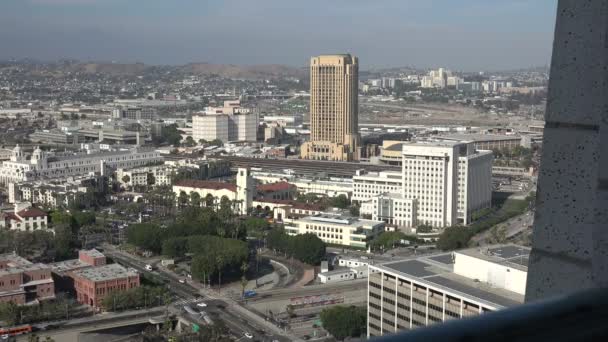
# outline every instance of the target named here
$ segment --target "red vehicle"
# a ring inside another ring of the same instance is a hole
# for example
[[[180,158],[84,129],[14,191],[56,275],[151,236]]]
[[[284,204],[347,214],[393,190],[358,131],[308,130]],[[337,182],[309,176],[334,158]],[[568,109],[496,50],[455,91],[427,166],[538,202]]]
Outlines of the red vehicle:
[[[9,327],[0,327],[0,338],[6,336],[16,336],[25,334],[33,332],[32,331],[32,326],[30,325],[21,325],[23,326]]]

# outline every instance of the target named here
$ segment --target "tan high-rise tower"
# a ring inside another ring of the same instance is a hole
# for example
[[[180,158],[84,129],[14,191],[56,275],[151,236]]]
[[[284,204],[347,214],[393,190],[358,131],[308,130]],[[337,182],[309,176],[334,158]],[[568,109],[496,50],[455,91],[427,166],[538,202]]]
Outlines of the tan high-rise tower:
[[[358,120],[358,58],[349,54],[342,55],[324,55],[311,58],[310,69],[310,108],[311,140],[301,146],[301,157],[305,159],[338,160],[357,160],[359,143]]]

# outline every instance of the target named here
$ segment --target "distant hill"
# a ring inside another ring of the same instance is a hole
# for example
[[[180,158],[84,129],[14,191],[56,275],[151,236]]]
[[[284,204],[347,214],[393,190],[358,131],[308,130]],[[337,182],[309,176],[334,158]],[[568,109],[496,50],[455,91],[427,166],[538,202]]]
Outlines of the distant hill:
[[[137,76],[152,72],[169,71],[176,74],[209,76],[214,75],[226,78],[241,79],[271,79],[291,77],[302,79],[307,78],[308,72],[306,68],[299,68],[282,65],[240,65],[226,64],[194,63],[183,65],[170,66],[166,65],[148,65],[141,63],[86,62],[73,61],[49,63],[39,62],[0,62],[0,68],[9,68],[19,66],[26,67],[26,73],[39,74],[52,74],[57,76],[67,73],[102,74],[113,76]]]
[[[260,79],[284,77],[290,77],[303,78],[307,76],[307,68],[298,68],[281,65],[244,65],[222,64],[198,63],[192,63],[179,68],[185,73],[188,73],[202,75],[217,75],[228,78],[256,79]]]

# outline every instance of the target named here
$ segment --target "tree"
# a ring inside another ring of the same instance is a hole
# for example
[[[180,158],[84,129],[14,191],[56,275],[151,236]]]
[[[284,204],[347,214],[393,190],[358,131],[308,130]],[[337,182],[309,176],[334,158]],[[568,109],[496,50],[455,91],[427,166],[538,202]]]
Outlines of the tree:
[[[192,137],[193,136],[189,136],[186,138],[186,142],[185,140],[184,145],[188,147],[192,147],[192,146],[196,145],[196,143]]]
[[[248,237],[254,237],[258,239],[263,238],[266,232],[269,228],[269,223],[265,220],[260,218],[248,217],[242,224],[245,231]]]
[[[213,195],[209,193],[205,196],[205,206],[210,208],[214,207],[215,199]]]
[[[162,246],[162,254],[171,258],[182,257],[187,253],[188,239],[187,237],[174,237],[163,241]]]
[[[471,231],[464,227],[459,226],[447,227],[440,236],[436,244],[437,248],[443,250],[443,251],[460,249],[467,247],[468,242],[472,236]]]
[[[307,233],[294,236],[289,238],[292,240],[290,244],[291,248],[290,254],[297,259],[305,263],[313,265],[318,265],[325,256],[326,250],[325,243],[316,235],[311,233]]]
[[[96,221],[96,216],[94,212],[73,211],[75,212],[72,215],[74,222],[78,227],[82,227],[86,225],[91,225],[95,223]]]
[[[128,184],[130,181],[130,176],[126,175],[124,175],[121,180],[124,182],[122,183]]]
[[[350,201],[347,196],[343,194],[338,195],[340,196],[334,197],[330,200],[330,206],[338,208],[345,209],[350,205]]]
[[[421,225],[416,228],[416,232],[419,233],[431,233],[433,229],[433,227],[432,226],[423,224],[424,225]]]
[[[194,207],[200,207],[201,205],[201,197],[199,193],[194,191],[193,190],[190,194],[190,204]]]
[[[148,223],[142,223],[129,226],[127,230],[127,238],[128,242],[133,244],[145,250],[148,250],[156,253],[160,253],[162,249],[163,234],[161,228],[156,225]]]
[[[154,174],[152,172],[148,172],[146,176],[146,184],[149,186],[155,185],[156,181]]]
[[[178,203],[181,208],[185,207],[189,201],[189,197],[187,193],[185,191],[181,191],[178,197]]]
[[[210,140],[209,144],[215,146],[222,147],[223,145],[223,144],[222,140],[218,139],[215,139],[211,141]]]
[[[364,308],[353,306],[334,306],[334,307],[323,309],[320,316],[324,328],[335,338],[341,341],[348,337],[358,337],[366,332],[366,324],[367,314]]]
[[[394,231],[390,232],[386,231],[377,236],[372,240],[371,245],[373,249],[377,249],[386,250],[392,248],[401,243],[402,240],[410,241],[412,243],[419,243],[423,242],[423,241],[413,236],[407,235],[400,231]]]

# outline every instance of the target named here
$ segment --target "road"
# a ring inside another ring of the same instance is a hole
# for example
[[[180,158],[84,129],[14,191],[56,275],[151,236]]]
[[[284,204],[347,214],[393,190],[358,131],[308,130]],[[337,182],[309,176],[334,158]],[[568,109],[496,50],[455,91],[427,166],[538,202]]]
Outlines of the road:
[[[504,229],[504,239],[508,240],[518,235],[531,227],[533,223],[534,217],[534,212],[528,211],[523,214],[512,218],[489,229],[473,237],[471,241],[473,245],[485,245],[495,243],[494,241],[491,241],[492,237],[492,231],[499,229]]]
[[[293,335],[284,332],[280,329],[269,322],[267,322],[256,314],[251,312],[238,303],[229,298],[224,297],[209,289],[204,289],[201,284],[195,282],[183,283],[179,282],[179,277],[173,273],[165,271],[159,268],[157,271],[150,272],[164,280],[169,290],[180,298],[174,307],[176,310],[182,310],[184,305],[191,305],[199,300],[210,301],[211,305],[204,310],[208,311],[212,318],[220,319],[230,330],[233,335],[237,338],[243,337],[245,332],[253,333],[255,340],[264,341],[287,341],[298,340]],[[146,273],[144,262],[126,253],[120,251],[110,245],[104,245],[104,253],[120,263],[133,268],[142,273]],[[201,300],[201,293],[205,295]],[[198,322],[202,324],[199,318]]]

